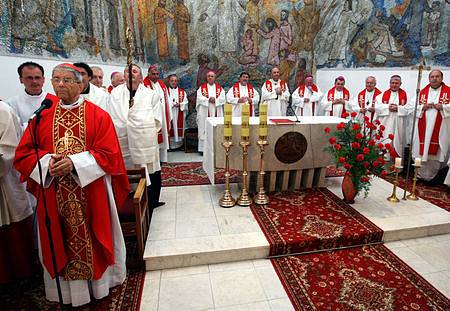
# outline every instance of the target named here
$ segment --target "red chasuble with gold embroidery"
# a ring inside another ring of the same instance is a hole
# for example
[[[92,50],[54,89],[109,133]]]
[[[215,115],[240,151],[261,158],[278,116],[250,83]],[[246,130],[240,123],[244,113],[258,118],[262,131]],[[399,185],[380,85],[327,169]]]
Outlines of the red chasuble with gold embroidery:
[[[82,189],[75,181],[71,173],[62,177],[55,177],[49,187],[45,189],[45,194],[55,249],[58,272],[67,280],[95,280],[101,278],[107,267],[114,264],[115,259],[108,199],[104,178],[98,178]],[[129,192],[129,185],[119,143],[110,117],[106,112],[90,102],[86,101],[76,108],[63,110],[55,97],[51,108],[43,112],[37,131],[38,153],[40,159],[46,154],[58,154],[67,156],[87,151],[93,156],[97,163],[111,178],[117,208],[121,206]],[[30,176],[37,163],[36,157],[29,130],[27,129],[16,151],[15,166],[21,174],[21,181],[27,181],[27,187],[38,199],[37,211],[39,224],[39,234],[44,266],[53,278],[55,274],[52,263],[47,230],[45,224],[45,212],[39,186]],[[35,125],[35,120],[30,124],[31,130]]]

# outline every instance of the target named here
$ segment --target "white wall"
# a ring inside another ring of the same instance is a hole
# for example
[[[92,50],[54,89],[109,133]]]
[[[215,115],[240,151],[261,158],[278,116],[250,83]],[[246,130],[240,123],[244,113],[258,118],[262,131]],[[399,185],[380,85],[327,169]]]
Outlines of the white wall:
[[[335,78],[339,76],[343,76],[346,79],[345,86],[349,89],[351,97],[357,96],[358,93],[365,88],[365,78],[370,75],[375,77],[377,80],[377,87],[382,91],[389,89],[389,80],[392,75],[396,74],[401,76],[402,80],[402,87],[407,93],[409,98],[415,99],[416,95],[417,80],[418,76],[418,71],[407,68],[365,68],[363,69],[330,69],[318,70],[316,80],[319,87],[324,94],[332,87],[333,87]],[[448,86],[450,79],[450,68],[437,68],[432,69],[439,69],[443,71],[444,75],[444,81]],[[428,84],[428,75],[430,71],[424,71],[422,77],[421,84],[421,88]]]
[[[57,65],[67,61],[61,60],[51,60],[26,57],[4,56],[0,55],[0,66],[1,70],[0,79],[0,99],[6,99],[16,95],[18,91],[22,90],[24,88],[20,83],[17,69],[22,62],[31,61],[38,63],[44,67],[46,81],[44,87],[44,91],[53,92],[53,90],[50,81],[52,69]],[[123,71],[124,67],[101,64],[87,63],[90,65],[98,65],[104,70],[104,85],[107,86],[110,84],[110,76],[113,71]]]

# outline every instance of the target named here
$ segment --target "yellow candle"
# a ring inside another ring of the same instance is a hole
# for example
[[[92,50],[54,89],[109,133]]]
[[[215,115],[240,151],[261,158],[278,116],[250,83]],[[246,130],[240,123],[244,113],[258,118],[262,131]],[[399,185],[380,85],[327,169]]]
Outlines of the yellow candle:
[[[250,135],[249,126],[249,113],[250,105],[248,104],[242,104],[241,109],[242,109],[241,128],[241,138],[242,140],[246,140],[248,139]]]
[[[395,166],[396,168],[400,168],[402,163],[402,158],[398,157],[396,158],[395,159]]]
[[[261,139],[265,139],[267,136],[268,135],[267,122],[268,104],[265,102],[260,104],[259,111],[260,124],[259,129],[259,136]]]
[[[232,136],[232,104],[228,104],[228,103],[224,105],[224,139],[227,140],[231,140]]]

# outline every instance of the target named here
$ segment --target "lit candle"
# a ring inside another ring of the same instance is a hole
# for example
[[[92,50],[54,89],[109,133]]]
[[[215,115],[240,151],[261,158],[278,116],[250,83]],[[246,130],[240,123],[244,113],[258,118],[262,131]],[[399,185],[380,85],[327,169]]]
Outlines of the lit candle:
[[[241,128],[241,139],[244,140],[248,140],[249,136],[250,136],[249,125],[249,113],[250,105],[246,104],[242,104],[242,109]]]
[[[420,167],[421,165],[421,158],[417,157],[416,159],[415,157],[415,165],[416,167]]]
[[[259,111],[260,126],[259,127],[259,135],[260,139],[264,139],[266,138],[268,134],[267,123],[268,104],[265,102],[260,104]]]
[[[400,168],[402,165],[402,158],[397,157],[396,159],[395,157],[395,166],[396,168]]]
[[[228,104],[228,103],[224,105],[224,139],[227,140],[231,140],[232,136],[232,104]]]

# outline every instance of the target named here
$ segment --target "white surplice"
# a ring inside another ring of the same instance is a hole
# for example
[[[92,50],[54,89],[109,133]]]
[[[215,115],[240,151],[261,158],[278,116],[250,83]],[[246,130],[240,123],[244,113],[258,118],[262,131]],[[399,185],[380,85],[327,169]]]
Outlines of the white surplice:
[[[315,91],[306,87],[305,86],[304,93],[303,97],[299,95],[300,86],[292,93],[292,104],[296,112],[297,116],[318,116],[320,105],[323,95],[319,88]],[[309,102],[305,103],[304,99],[309,99]],[[314,110],[313,108],[314,105]]]
[[[374,119],[378,119],[385,127],[384,134],[384,138],[388,137],[389,134],[394,134],[394,139],[392,144],[400,158],[403,156],[403,150],[411,134],[407,129],[407,118],[412,110],[411,102],[409,99],[405,105],[399,105],[399,93],[392,91],[387,104],[383,104],[382,100],[384,92],[377,96],[375,103],[375,114]],[[389,110],[389,104],[395,104],[398,108],[398,112],[393,112]],[[386,156],[390,157],[389,152]]]
[[[18,222],[30,216],[33,212],[31,203],[26,192],[25,183],[20,183],[19,174],[13,167],[13,162],[16,148],[19,142],[21,131],[19,121],[12,108],[5,103],[0,101],[0,227],[14,222]]]
[[[290,95],[289,89],[286,83],[286,89],[278,96],[275,91],[279,86],[281,89],[280,82],[282,80],[275,81],[272,79],[268,79],[272,84],[272,92],[269,91],[266,86],[266,82],[262,85],[261,90],[261,102],[268,102],[268,116],[286,116]]]
[[[234,87],[232,86],[228,91],[226,95],[226,99],[227,103],[231,103],[233,105],[232,114],[233,117],[240,117],[242,116],[241,107],[242,103],[238,103],[239,98],[234,96]],[[254,92],[252,100],[252,110],[251,112],[252,116],[255,116],[255,109],[256,105],[258,105],[260,97],[258,92],[257,92],[255,88],[253,88],[253,92]],[[245,97],[249,97],[248,87],[244,86],[239,83],[239,94],[241,98]]]
[[[419,150],[420,145],[418,127],[418,121],[426,111],[422,111],[423,105],[418,105],[412,153],[414,158],[418,157],[422,158],[422,165],[418,173],[419,178],[426,180],[430,180],[435,177],[439,170],[446,166],[449,158],[450,124],[450,104],[445,104],[441,112],[433,108],[427,109],[426,112],[426,125],[425,134],[423,155],[420,155]],[[437,154],[435,155],[428,154],[431,140],[435,124],[436,118],[438,114],[441,114],[442,121],[439,133],[439,146]],[[439,98],[441,91],[441,87],[434,89],[430,87],[427,102],[429,104],[435,104],[439,103]]]
[[[169,133],[167,129],[166,114],[169,124],[173,118],[172,117],[171,109],[166,110],[166,105],[167,95],[165,91],[161,86],[159,82],[154,82],[150,81],[151,85],[151,89],[153,89],[159,96],[160,108],[162,120],[161,121],[162,141],[159,145],[159,149],[160,157],[161,162],[167,162],[168,160],[167,151],[170,147],[169,138]]]
[[[324,97],[323,95],[322,103],[321,107],[325,116],[329,116],[331,115],[331,111],[333,111],[332,115],[334,116],[341,117],[344,107],[347,112],[351,111],[351,109],[349,101],[347,100],[344,101],[344,104],[332,104],[332,101],[328,101],[328,92]],[[338,91],[336,88],[334,91],[334,100],[339,99],[343,99],[344,97],[344,91]]]
[[[14,110],[15,114],[19,117],[22,130],[23,131],[26,127],[28,123],[29,119],[32,115],[34,111],[35,111],[41,106],[42,102],[45,98],[47,96],[47,92],[42,91],[40,95],[30,95],[23,89],[19,95],[13,97],[6,100],[6,103]]]
[[[114,124],[122,152],[122,154],[126,168],[129,169],[140,167],[145,167],[147,171],[146,176],[160,170],[159,147],[157,141],[158,132],[161,128],[161,120],[162,118],[159,97],[152,89],[146,88],[142,83],[138,87],[134,97],[134,105],[129,109],[129,103],[130,93],[125,83],[112,89],[110,100],[107,111],[110,115]],[[147,176],[147,183],[149,186],[150,182]]]
[[[216,84],[211,85],[207,83],[208,93],[208,97],[203,96],[202,92],[201,87],[197,90],[197,95],[196,106],[197,114],[198,138],[198,152],[204,152],[205,133],[206,119],[208,116],[213,117],[223,117],[223,106],[226,102],[226,98],[224,89],[222,88],[218,96],[216,96]],[[209,103],[209,98],[211,97],[215,98],[215,104]]]
[[[168,97],[169,105],[171,109],[172,117],[172,127],[174,135],[175,136],[171,137],[170,145],[176,148],[181,147],[184,135],[186,114],[188,110],[188,103],[187,94],[185,91],[184,94],[183,99],[180,103],[179,96],[179,87],[174,88],[168,87]],[[178,122],[179,114],[183,114],[183,134],[179,137],[178,130]],[[179,103],[179,107],[175,106]]]
[[[351,111],[359,113],[358,114],[356,118],[356,119],[363,123],[364,119],[364,116],[367,116],[370,120],[372,113],[366,110],[364,114],[360,112],[361,108],[359,104],[358,93],[350,102]],[[370,92],[366,89],[364,90],[365,94],[365,108],[373,107],[372,103],[374,99],[375,89]],[[367,106],[367,103],[369,103],[369,106]]]
[[[100,279],[96,280],[82,280],[68,281],[61,277],[60,278],[63,300],[64,304],[72,304],[72,306],[79,306],[91,302],[91,294],[96,299],[100,299],[106,297],[109,293],[109,289],[123,283],[126,277],[126,265],[125,267],[126,253],[125,244],[122,233],[111,183],[111,176],[106,174],[103,170],[97,163],[95,159],[87,150],[80,153],[69,156],[73,163],[74,167],[75,173],[71,173],[77,183],[80,187],[84,187],[88,185],[99,178],[104,178],[110,211],[115,264],[107,268]],[[46,298],[51,301],[58,301],[58,297],[56,285],[56,281],[52,279],[43,264],[44,270],[44,279]],[[44,187],[48,188],[54,180],[49,173],[49,162],[52,154],[46,154],[40,160],[42,171],[44,178]],[[33,180],[40,184],[38,166],[37,164],[30,176]],[[77,107],[83,103],[82,98],[74,105],[61,105],[61,109],[72,109]],[[42,263],[42,257],[39,238],[39,255]],[[46,224],[38,224],[39,227]]]
[[[81,94],[81,95],[84,99],[89,101],[95,104],[104,110],[107,110],[107,105],[109,101],[109,93],[103,89],[96,86],[91,83],[89,85],[89,93],[87,94]]]

